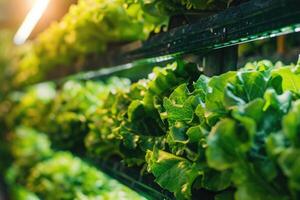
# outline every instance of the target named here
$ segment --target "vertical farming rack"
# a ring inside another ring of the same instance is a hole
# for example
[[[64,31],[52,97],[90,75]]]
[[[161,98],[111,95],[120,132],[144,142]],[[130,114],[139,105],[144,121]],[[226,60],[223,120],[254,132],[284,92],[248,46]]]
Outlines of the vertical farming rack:
[[[194,16],[192,22],[172,29],[170,31],[158,34],[143,43],[133,50],[120,55],[124,62],[129,63],[106,69],[84,73],[68,77],[62,81],[69,79],[93,80],[102,79],[112,76],[126,77],[134,81],[146,76],[150,73],[153,66],[162,64],[178,58],[196,62],[204,74],[210,75],[219,74],[227,71],[236,69],[237,57],[237,45],[243,43],[268,38],[300,31],[300,0],[250,0],[217,13],[204,17],[198,18]],[[154,181],[154,177],[148,174],[144,175],[140,173],[140,169],[130,168],[126,167],[120,160],[97,160],[85,158],[90,162],[97,166],[102,170],[150,199],[174,199],[171,193],[160,188]],[[202,199],[213,199],[212,194],[206,191],[194,191],[193,196]]]

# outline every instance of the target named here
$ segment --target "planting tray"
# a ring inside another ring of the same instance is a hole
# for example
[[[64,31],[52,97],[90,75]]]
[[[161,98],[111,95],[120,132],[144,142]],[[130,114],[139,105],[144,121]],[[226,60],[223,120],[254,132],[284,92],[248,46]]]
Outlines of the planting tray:
[[[140,167],[128,167],[119,160],[121,159],[112,158],[114,159],[104,160],[98,159],[92,158],[94,159],[84,156],[85,157],[80,156],[86,161],[110,176],[111,177],[119,181],[148,199],[149,200],[176,200],[173,194],[168,191],[163,189],[154,181],[155,177],[153,175],[146,172]],[[213,200],[216,193],[210,192],[206,190],[195,190],[191,192],[193,196],[191,200],[199,200],[197,199],[206,200]],[[143,171],[143,174],[140,172]]]
[[[247,42],[299,31],[300,31],[300,0],[251,0],[237,6],[229,8],[217,14],[202,18],[191,24],[184,25],[173,29],[167,32],[151,37],[150,39],[143,43],[142,47],[127,53],[124,57],[131,60],[169,55],[174,55],[192,53],[206,53],[212,50]]]
[[[154,66],[159,66],[178,58],[189,58],[195,55],[200,56],[213,55],[213,57],[205,60],[219,60],[221,55],[223,60],[217,63],[212,63],[209,67],[219,68],[228,64],[225,62],[228,57],[232,57],[230,63],[236,63],[237,56],[228,47],[235,46],[242,43],[263,39],[300,31],[300,0],[250,0],[233,7],[227,9],[216,14],[201,18],[197,20],[193,19],[193,23],[180,26],[167,32],[152,36],[151,38],[142,44],[127,45],[122,49],[123,54],[119,56],[120,63],[128,63],[113,67],[82,73],[62,79],[62,80],[71,79],[91,80],[104,79],[111,76],[119,76],[128,78],[134,81],[147,76],[151,71]],[[212,69],[212,74],[222,73],[228,70],[234,70],[234,68],[226,69]],[[203,62],[203,60],[197,58],[194,62]]]

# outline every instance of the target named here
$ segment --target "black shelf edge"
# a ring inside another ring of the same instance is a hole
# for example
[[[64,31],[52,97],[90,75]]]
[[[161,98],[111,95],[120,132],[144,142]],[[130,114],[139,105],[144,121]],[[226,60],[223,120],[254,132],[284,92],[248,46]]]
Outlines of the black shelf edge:
[[[300,31],[300,0],[251,0],[236,7],[229,8],[217,14],[199,19],[196,23],[181,26],[173,29],[168,32],[159,34],[144,42],[141,48],[132,51],[123,56],[127,58],[127,59],[132,60],[143,58],[148,58],[174,54],[179,55],[197,52],[198,53],[205,53],[212,50],[234,45],[247,42]]]
[[[101,69],[74,74],[61,79],[47,81],[54,81],[59,84],[71,79],[80,80],[104,80],[112,76],[117,76],[131,79],[132,81],[136,81],[147,76],[152,70],[154,66],[160,66],[173,61],[177,58],[182,58],[186,55],[194,53],[203,55],[213,50],[248,42],[277,36],[300,31],[300,0],[251,0],[236,6],[232,7],[214,15],[197,20],[192,24],[188,24],[154,36],[147,40],[141,46],[140,42],[135,42],[124,46],[116,62],[125,64],[113,66],[106,68],[101,67]]]
[[[175,56],[168,55],[157,58],[150,58],[142,59],[126,64],[116,66],[108,68],[102,68],[98,70],[95,70],[86,72],[78,73],[74,75],[71,75],[61,79],[56,80],[57,83],[63,83],[68,80],[80,80],[84,81],[91,80],[104,80],[110,77],[115,76],[121,77],[123,78],[127,78],[133,81],[138,81],[139,79],[146,78],[152,71],[153,67],[158,66],[162,67],[166,64],[176,60],[176,56]]]
[[[300,0],[251,0],[236,6],[229,8],[217,14],[199,19],[194,24],[188,24],[154,36],[144,42],[142,46],[134,43],[132,48],[137,47],[139,48],[131,51],[121,50],[125,53],[119,56],[119,60],[123,60],[123,64],[108,68],[102,68],[99,70],[84,72],[69,76],[63,79],[55,80],[60,83],[70,79],[83,80],[96,80],[105,79],[112,76],[118,76],[130,79],[134,81],[146,77],[152,70],[154,66],[159,66],[170,62],[176,58],[179,58],[187,54],[195,53],[203,55],[213,50],[248,42],[277,36],[300,31]]]
[[[131,167],[126,166],[120,159],[116,158],[103,160],[95,158],[92,158],[88,156],[75,154],[85,161],[98,169],[112,178],[118,181],[149,200],[176,200],[175,196],[170,192],[160,187],[155,181],[155,177],[151,174],[146,172],[143,166],[139,167],[135,166]],[[202,199],[203,200],[214,200],[215,195],[219,192],[213,192],[203,189],[198,190],[193,190],[191,199],[194,200]]]
[[[75,154],[76,155],[112,178],[118,181],[149,200],[175,200],[174,195],[170,192],[161,188],[154,180],[154,176],[150,174],[145,172],[146,173],[141,174],[142,167],[127,167],[121,160],[117,159],[109,159],[103,160],[95,158],[91,158],[87,156]]]

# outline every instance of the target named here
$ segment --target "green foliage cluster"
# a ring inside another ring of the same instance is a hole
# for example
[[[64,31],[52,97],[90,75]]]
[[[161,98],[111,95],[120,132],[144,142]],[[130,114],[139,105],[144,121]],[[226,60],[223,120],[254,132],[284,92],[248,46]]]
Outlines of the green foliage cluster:
[[[128,88],[130,83],[129,80],[113,77],[104,82],[97,81],[95,82],[91,81],[83,82],[70,80],[64,83],[61,88],[56,90],[56,86],[52,82],[39,84],[28,88],[23,92],[16,92],[10,95],[11,109],[7,114],[6,119],[6,124],[11,131],[15,126],[20,125],[30,127],[47,133],[55,145],[56,148],[67,149],[76,146],[78,149],[80,145],[83,146],[83,138],[89,129],[87,124],[88,124],[90,116],[95,112],[97,108],[102,106],[110,91],[115,91]]]
[[[32,49],[32,44],[25,44],[21,46],[15,46],[13,43],[13,34],[14,34],[11,30],[7,29],[1,29],[0,32],[0,83],[1,81],[0,90],[0,101],[4,101],[6,97],[12,90],[16,90],[22,87],[28,83],[34,83],[42,79],[36,79],[39,77],[38,72],[36,66],[26,66],[19,64],[24,57],[26,53]],[[4,109],[0,107],[0,110]]]
[[[219,10],[224,9],[230,5],[234,0],[126,0],[130,3],[131,2],[137,2],[141,4],[142,8],[145,12],[150,14],[154,16],[172,16],[178,14],[182,14],[187,12],[190,10],[200,10],[204,11],[211,10]]]
[[[0,140],[0,176],[4,174],[5,169],[10,162],[9,153],[7,149],[7,145],[9,145],[5,142],[7,123],[6,125],[7,114],[10,110],[11,106],[11,101],[8,100],[9,93],[13,90],[19,88],[18,82],[16,76],[19,72],[18,64],[17,64],[19,60],[19,56],[22,55],[23,51],[26,47],[16,48],[12,43],[13,37],[13,33],[9,30],[2,27],[0,31],[0,91]],[[5,3],[5,1],[1,1],[0,4]]]
[[[195,65],[186,65],[182,62],[178,61],[163,68],[158,67],[154,68],[153,72],[147,80],[140,80],[139,82],[132,84],[128,91],[120,91],[117,93],[113,93],[108,97],[104,106],[99,108],[94,114],[89,125],[91,128],[85,140],[86,148],[93,156],[107,156],[113,153],[124,158],[129,165],[135,164],[139,165],[144,163],[145,154],[147,149],[151,148],[155,145],[164,146],[163,137],[166,132],[166,126],[159,116],[159,108],[164,96],[168,96],[177,85],[186,81],[195,79]]]
[[[68,13],[58,22],[53,23],[49,28],[39,35],[32,45],[28,45],[26,54],[22,56],[18,64],[18,72],[16,76],[16,82],[19,84],[30,84],[35,83],[58,74],[63,75],[76,72],[84,67],[84,63],[88,63],[91,58],[103,54],[111,44],[118,45],[139,40],[146,40],[150,34],[158,32],[168,25],[169,17],[178,14],[186,12],[191,9],[202,10],[226,9],[233,0],[167,0],[103,0],[79,0],[77,4],[71,6]]]
[[[0,30],[0,79],[1,84],[0,87],[0,100],[3,100],[8,92],[16,87],[16,83],[14,79],[14,77],[18,70],[17,64],[18,60],[19,51],[22,49],[18,49],[13,46],[12,41],[13,35],[11,31],[5,29],[1,29],[3,30]]]
[[[84,146],[82,142],[85,135],[89,130],[88,125],[90,116],[95,112],[97,107],[101,107],[105,100],[111,90],[120,90],[127,87],[130,83],[127,79],[111,78],[106,84],[99,82],[88,82],[82,83],[74,81],[70,81],[64,84],[63,87],[55,98],[47,118],[46,127],[42,130],[47,132],[49,136],[59,148],[67,149],[76,145]]]
[[[97,54],[97,55],[105,52],[109,43],[121,43],[148,39],[150,32],[159,30],[160,26],[166,22],[163,19],[148,15],[141,10],[139,4],[134,4],[128,5],[122,0],[79,0],[77,4],[71,6],[68,12],[60,22],[55,22],[45,31],[38,36],[28,53],[20,60],[20,68],[25,69],[31,72],[30,77],[23,77],[25,81],[30,81],[43,80],[49,71],[63,67],[73,67],[87,60],[90,55]]]
[[[149,171],[154,174],[158,183],[163,187],[173,192],[178,199],[190,199],[192,188],[202,188],[220,193],[219,195],[229,195],[228,192],[232,193],[230,198],[243,200],[258,199],[298,199],[299,191],[296,179],[297,174],[295,170],[297,166],[296,153],[299,149],[296,144],[298,136],[297,132],[298,110],[300,85],[299,66],[274,66],[266,60],[255,64],[249,64],[237,72],[231,72],[209,78],[202,75],[193,85],[183,84],[178,86],[169,97],[164,98],[163,106],[166,110],[161,114],[168,122],[169,129],[165,137],[168,148],[156,148],[147,151],[146,159]],[[175,180],[171,182],[167,180]]]
[[[84,111],[89,113],[83,123],[86,129],[66,129],[53,140],[53,144],[62,141],[71,148],[80,133],[83,137],[88,156],[104,159],[113,156],[119,156],[130,166],[135,165],[146,166],[149,172],[155,176],[157,182],[161,187],[173,192],[177,199],[191,199],[193,190],[205,189],[216,193],[216,199],[235,199],[239,200],[262,199],[299,199],[300,191],[298,173],[299,165],[298,158],[300,141],[298,133],[300,114],[300,64],[285,66],[279,63],[274,65],[268,61],[263,61],[249,64],[237,71],[231,71],[218,76],[208,77],[199,74],[195,65],[178,61],[163,68],[157,67],[148,78],[106,93],[105,98],[100,98],[96,92],[92,92],[98,100],[90,101],[85,98],[89,96],[88,88],[79,102],[88,101],[88,106],[81,110],[79,104],[74,105],[78,110],[78,114]],[[78,97],[68,94],[72,90],[77,91],[75,85],[66,90],[62,90],[54,101],[59,110],[68,110],[68,104]],[[58,124],[52,123],[43,130],[51,136],[50,130]],[[67,94],[67,103],[58,100],[63,93]],[[73,126],[70,120],[63,120],[63,126]],[[68,140],[63,136],[68,134]],[[87,111],[91,105],[91,112]]]
[[[26,199],[55,199],[59,200],[66,199],[99,199],[108,200],[117,199],[140,200],[144,199],[134,192],[90,166],[88,164],[66,152],[56,152],[51,149],[49,140],[45,134],[38,132],[33,129],[25,127],[18,127],[14,132],[10,134],[11,138],[11,149],[14,161],[7,174],[6,178],[11,188],[12,197],[19,200]]]

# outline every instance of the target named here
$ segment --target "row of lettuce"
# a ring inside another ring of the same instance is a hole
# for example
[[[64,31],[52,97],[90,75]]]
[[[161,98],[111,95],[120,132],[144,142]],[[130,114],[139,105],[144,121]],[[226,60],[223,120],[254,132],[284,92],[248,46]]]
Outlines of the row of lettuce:
[[[14,132],[10,134],[10,147],[13,160],[11,167],[6,171],[6,180],[9,187],[10,199],[14,200],[24,200],[55,199],[59,200],[64,199],[98,199],[109,200],[116,199],[139,200],[145,200],[145,199],[113,179],[110,178],[95,168],[89,165],[80,159],[67,152],[60,152],[51,150],[51,144],[46,135],[26,127],[17,127]]]
[[[170,16],[186,12],[191,9],[224,9],[233,1],[229,0],[216,1],[204,0],[199,1],[185,0],[146,0],[79,0],[77,3],[71,6],[68,13],[58,22],[54,23],[42,33],[37,38],[32,44],[27,47],[28,53],[21,56],[19,64],[19,72],[16,78],[18,82],[30,84],[49,78],[66,75],[66,74],[77,72],[83,69],[90,60],[99,59],[98,57],[106,52],[107,48],[111,46],[122,45],[129,42],[146,40],[152,33],[156,33],[165,30],[168,25]]]
[[[53,147],[67,150],[84,152],[89,158],[106,159],[118,157],[129,166],[140,166],[142,173],[151,173],[156,177],[155,181],[163,188],[173,193],[178,200],[191,199],[193,192],[202,189],[215,192],[215,199],[232,199],[243,200],[262,199],[266,200],[299,199],[300,185],[299,162],[300,152],[299,128],[300,124],[300,64],[286,66],[277,62],[275,66],[267,60],[249,64],[237,71],[231,71],[218,76],[207,77],[198,73],[196,65],[178,61],[162,68],[157,66],[147,78],[131,84],[128,79],[112,78],[106,81],[89,81],[85,82],[69,81],[58,89],[52,84],[41,84],[31,88],[27,92],[13,94],[10,101],[5,106],[14,108],[6,117],[6,125],[13,130],[16,125],[26,126],[45,133],[50,139]]]

